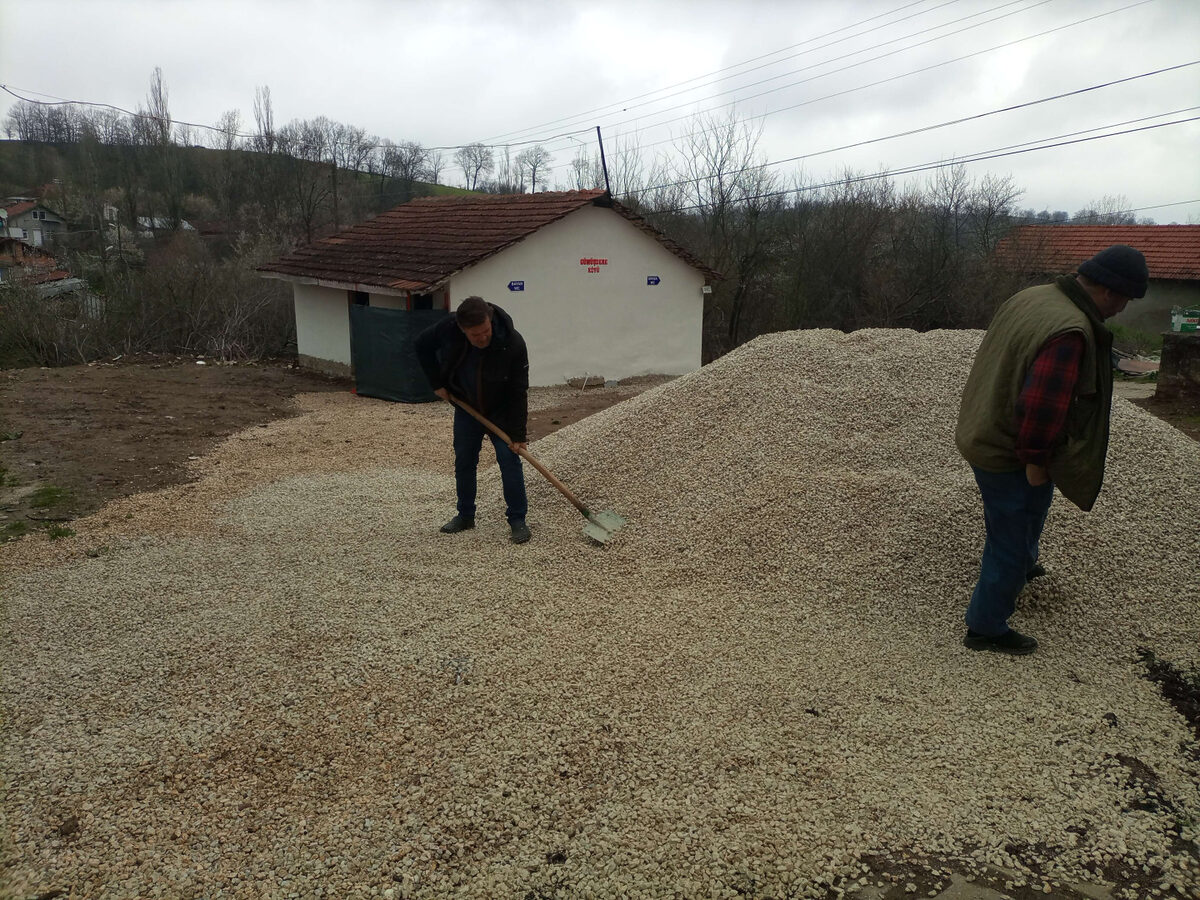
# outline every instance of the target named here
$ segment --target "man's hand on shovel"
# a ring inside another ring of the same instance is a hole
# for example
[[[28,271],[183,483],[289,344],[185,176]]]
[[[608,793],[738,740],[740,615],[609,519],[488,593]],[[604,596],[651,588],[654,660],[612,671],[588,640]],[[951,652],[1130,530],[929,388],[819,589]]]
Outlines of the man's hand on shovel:
[[[527,442],[509,442],[508,446],[511,451],[518,454],[524,454],[527,450]],[[453,405],[453,401],[450,393],[448,389],[443,387],[435,390],[434,392],[436,396]]]
[[[526,449],[526,442],[513,442],[509,436],[464,401],[452,396],[445,388],[434,391],[438,396],[459,406],[507,444],[513,451],[518,453],[525,459],[572,503],[588,522],[583,529],[585,534],[600,543],[604,543],[620,528],[625,524],[625,519],[610,511],[604,511],[594,514],[560,481]]]

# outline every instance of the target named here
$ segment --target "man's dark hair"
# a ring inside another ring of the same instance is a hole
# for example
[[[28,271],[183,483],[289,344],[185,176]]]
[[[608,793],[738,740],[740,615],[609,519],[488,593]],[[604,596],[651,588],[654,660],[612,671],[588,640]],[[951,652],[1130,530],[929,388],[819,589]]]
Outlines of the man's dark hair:
[[[455,314],[456,321],[460,329],[472,328],[482,324],[490,319],[491,313],[490,305],[479,296],[469,296],[463,300],[457,308]]]

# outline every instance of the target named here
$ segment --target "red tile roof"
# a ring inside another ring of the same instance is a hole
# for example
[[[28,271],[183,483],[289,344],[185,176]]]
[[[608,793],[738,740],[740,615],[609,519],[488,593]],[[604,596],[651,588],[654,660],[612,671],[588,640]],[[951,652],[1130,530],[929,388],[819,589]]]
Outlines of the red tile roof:
[[[23,201],[4,208],[8,218],[16,217],[41,205],[36,201]]]
[[[1015,228],[997,246],[996,255],[1010,267],[1040,275],[1075,271],[1080,263],[1112,244],[1125,244],[1135,247],[1145,255],[1151,279],[1200,280],[1200,225],[1031,225]]]
[[[26,283],[37,284],[71,277],[68,271],[57,268],[59,264],[53,255],[47,251],[15,238],[0,237],[0,262],[13,268]]]
[[[258,271],[276,273],[288,279],[321,281],[424,292],[441,285],[454,274],[497,253],[586,205],[607,205],[606,191],[591,190],[508,195],[475,194],[462,196],[418,198],[384,213],[376,218],[300,248],[282,258],[258,267]],[[612,208],[686,262],[713,278],[720,276],[633,213],[613,201]]]

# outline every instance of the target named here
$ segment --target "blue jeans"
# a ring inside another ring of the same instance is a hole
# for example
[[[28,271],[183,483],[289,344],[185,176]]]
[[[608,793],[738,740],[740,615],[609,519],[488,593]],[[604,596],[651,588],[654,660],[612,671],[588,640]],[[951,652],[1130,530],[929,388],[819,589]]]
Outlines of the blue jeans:
[[[488,432],[477,420],[456,406],[453,427],[453,440],[457,497],[457,509],[460,515],[474,519],[476,508],[477,468],[484,434],[488,434],[494,446],[502,480],[503,492],[507,507],[506,516],[510,523],[524,520],[527,513],[527,500],[521,460],[502,440]]]
[[[1013,472],[993,473],[974,468],[974,474],[983,500],[986,536],[979,577],[966,612],[966,624],[973,632],[996,637],[1008,631],[1007,620],[1015,610],[1017,597],[1027,582],[1028,572],[1038,560],[1040,537],[1053,496],[1054,486],[1051,480],[1037,487],[1029,486],[1024,469]]]

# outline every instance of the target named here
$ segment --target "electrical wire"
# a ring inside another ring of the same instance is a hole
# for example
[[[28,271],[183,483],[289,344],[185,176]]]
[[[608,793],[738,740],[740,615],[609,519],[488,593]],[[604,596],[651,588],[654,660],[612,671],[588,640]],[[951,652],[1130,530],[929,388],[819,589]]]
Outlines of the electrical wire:
[[[640,94],[622,101],[618,101],[548,122],[483,139],[484,144],[544,128],[564,124],[574,119],[588,118],[613,107],[624,107],[624,112],[630,103],[707,78],[789,51],[821,39],[893,14],[925,2],[927,0],[917,0],[889,12],[880,14],[849,26],[843,27],[789,46],[701,75],[658,89]],[[847,40],[868,34],[881,28],[890,27],[912,18],[919,17],[962,1],[960,0],[948,0],[938,6],[867,30],[840,40]],[[781,59],[737,73],[738,76],[778,63]],[[708,83],[713,84],[726,79],[722,78]],[[789,59],[803,54],[795,54]],[[737,77],[730,74],[726,78]]]
[[[1079,95],[1200,64],[1200,59],[1147,72],[1042,98],[917,128],[787,158],[754,166],[745,167],[742,171],[752,171],[774,167],[831,153],[854,149],[889,140],[925,133],[947,127],[1035,106],[1056,100]],[[662,186],[670,187],[688,184],[703,179],[689,179]]]
[[[882,42],[865,48],[775,75],[758,81],[721,91],[697,101],[691,101],[661,110],[652,115],[657,115],[686,107],[693,102],[704,102],[766,84],[773,81],[843,60],[925,34],[1009,6],[1025,0],[1009,0],[999,5],[946,23],[930,27],[914,33]],[[1038,0],[1028,6],[961,29],[885,53],[833,71],[820,74],[807,79],[784,86],[774,90],[781,90],[844,71],[873,62],[953,36],[1035,8],[1054,1],[1052,0]],[[621,111],[623,112],[646,105],[651,102],[661,102],[657,100],[638,104],[632,104]],[[685,93],[689,93],[696,88],[664,96],[660,100],[667,100]],[[833,45],[829,44],[804,52],[809,53]],[[767,91],[744,99],[753,99],[773,91]],[[1153,2],[1153,0],[1140,0],[1140,2]],[[606,115],[616,115],[615,111]],[[607,116],[600,116],[601,120]]]
[[[742,121],[753,121],[827,100],[833,99],[937,69],[1051,34],[1149,3],[1155,0],[1139,0],[1123,7],[1081,19],[1053,28],[944,61],[879,80],[770,111],[756,116],[746,117]],[[647,130],[660,128],[695,117],[700,112],[714,112],[734,106],[739,102],[748,101],[851,69],[876,60],[872,59],[804,79],[728,103],[647,126]],[[674,137],[641,146],[641,150],[672,143],[680,138]],[[614,128],[632,123],[640,125],[640,117],[615,123]],[[683,108],[690,104],[683,104],[659,112],[664,113]],[[631,132],[618,132],[613,138],[619,138]],[[894,55],[898,50],[879,57]],[[695,136],[694,132],[680,137]]]

